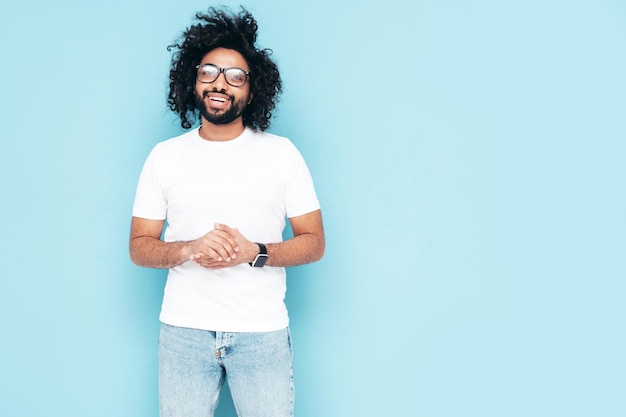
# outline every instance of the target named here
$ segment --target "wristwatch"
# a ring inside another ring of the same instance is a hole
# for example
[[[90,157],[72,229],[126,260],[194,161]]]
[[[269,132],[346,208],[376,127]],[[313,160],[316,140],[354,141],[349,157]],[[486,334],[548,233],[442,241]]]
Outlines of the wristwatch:
[[[248,264],[253,267],[263,267],[265,264],[268,258],[267,249],[265,245],[261,243],[255,242],[259,247],[259,253],[251,263]]]

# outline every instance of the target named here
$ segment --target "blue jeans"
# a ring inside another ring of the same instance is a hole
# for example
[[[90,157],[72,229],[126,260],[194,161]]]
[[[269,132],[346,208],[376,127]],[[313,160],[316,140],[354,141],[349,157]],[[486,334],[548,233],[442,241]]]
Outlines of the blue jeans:
[[[217,332],[177,327],[162,323],[159,338],[159,393],[161,417],[212,417],[217,406],[221,387],[226,378],[238,417],[293,417],[294,392],[291,339],[288,327],[279,331],[255,333],[237,333]]]

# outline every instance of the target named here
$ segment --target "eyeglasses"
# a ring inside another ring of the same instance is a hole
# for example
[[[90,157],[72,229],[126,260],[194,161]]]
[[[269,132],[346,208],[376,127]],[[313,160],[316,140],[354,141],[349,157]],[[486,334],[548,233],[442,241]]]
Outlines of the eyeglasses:
[[[212,64],[203,64],[196,66],[197,72],[197,80],[203,83],[213,83],[219,76],[222,72],[226,81],[229,85],[236,87],[240,87],[244,85],[250,75],[250,72],[237,67],[221,68]]]

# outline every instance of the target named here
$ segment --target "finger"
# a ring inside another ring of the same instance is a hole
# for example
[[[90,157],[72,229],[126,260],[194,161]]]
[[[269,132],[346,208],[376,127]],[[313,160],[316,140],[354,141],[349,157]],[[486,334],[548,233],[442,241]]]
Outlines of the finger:
[[[211,259],[218,261],[230,261],[231,257],[229,253],[219,244],[215,242],[208,242],[208,244],[203,246],[200,250],[201,252],[206,258]]]
[[[229,230],[230,228],[230,227],[224,224],[219,223],[215,223],[214,226],[215,229],[218,230]]]
[[[205,254],[197,254],[192,260],[197,263],[203,265],[208,265],[218,263],[222,263],[225,261],[220,261],[214,258],[209,257]]]
[[[234,236],[222,231],[216,233],[213,237],[213,241],[218,245],[216,246],[210,246],[215,250],[219,252],[224,256],[225,255],[234,258],[236,257],[236,253],[240,250]],[[220,251],[222,248],[225,252]]]
[[[227,261],[227,262],[236,257],[235,251],[233,249],[227,242],[222,242],[214,244],[216,245],[211,247],[215,252],[218,255],[213,257],[219,261]]]
[[[215,230],[219,232],[217,233],[221,236],[226,237],[227,235],[227,238],[231,239],[235,246],[237,237],[240,235],[238,228],[232,228],[226,225],[218,223],[215,223]],[[221,232],[223,233],[218,233]]]
[[[206,258],[202,258],[204,259],[199,259],[195,261],[197,264],[205,268],[209,268],[213,269],[222,268],[226,267],[231,266],[230,264]]]
[[[204,253],[197,253],[190,256],[190,260],[198,262],[206,262],[215,261],[215,259],[211,258],[207,255]]]

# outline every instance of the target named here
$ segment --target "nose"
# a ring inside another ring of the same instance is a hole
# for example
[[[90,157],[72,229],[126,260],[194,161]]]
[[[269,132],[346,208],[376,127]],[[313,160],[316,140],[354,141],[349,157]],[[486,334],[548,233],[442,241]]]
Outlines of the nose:
[[[227,83],[225,79],[225,75],[223,71],[219,73],[217,77],[212,83],[215,89],[221,90],[225,90],[227,85]]]

